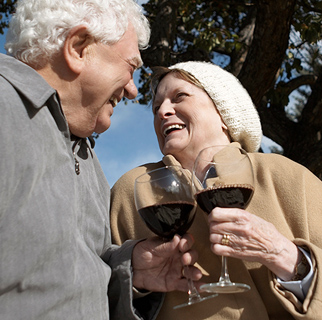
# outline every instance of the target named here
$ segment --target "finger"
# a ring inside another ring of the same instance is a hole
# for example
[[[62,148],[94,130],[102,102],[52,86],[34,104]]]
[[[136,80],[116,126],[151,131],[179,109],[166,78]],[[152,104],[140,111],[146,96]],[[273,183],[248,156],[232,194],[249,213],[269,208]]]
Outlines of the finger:
[[[234,234],[236,237],[235,241],[238,238],[242,239],[243,238],[249,238],[254,230],[256,230],[256,225],[251,221],[250,217],[245,217],[247,218],[241,217],[243,218],[238,218],[237,217],[235,221],[215,222],[210,222],[209,226],[209,230],[210,234],[217,234],[221,235],[226,234]],[[216,242],[220,242],[221,238],[217,239],[215,239]]]
[[[198,260],[198,252],[195,250],[189,250],[189,251],[183,254],[181,258],[181,261],[182,265],[191,265],[195,264]]]
[[[201,271],[201,270],[194,266],[184,266],[182,270],[182,275],[186,278],[192,279],[193,281],[197,281],[201,279],[203,275]]]
[[[214,222],[235,222],[240,220],[244,220],[247,215],[248,212],[242,209],[236,208],[227,208],[215,207],[208,216],[208,219],[209,223]]]
[[[210,234],[211,250],[213,252],[217,255],[227,256],[231,256],[234,254],[235,248],[235,243],[236,237],[235,235],[231,233],[226,233],[222,234],[212,233],[214,234]]]
[[[184,234],[181,239],[179,244],[179,248],[180,252],[184,252],[183,253],[191,249],[194,243],[194,239],[192,235],[188,233]]]
[[[176,235],[169,241],[167,241],[163,243],[165,250],[167,250],[169,252],[179,251],[179,246],[181,239],[182,238],[178,235]]]
[[[227,233],[221,234],[214,233],[210,234],[210,242],[213,244],[223,245],[228,246],[232,244],[232,240],[234,236],[233,234]]]

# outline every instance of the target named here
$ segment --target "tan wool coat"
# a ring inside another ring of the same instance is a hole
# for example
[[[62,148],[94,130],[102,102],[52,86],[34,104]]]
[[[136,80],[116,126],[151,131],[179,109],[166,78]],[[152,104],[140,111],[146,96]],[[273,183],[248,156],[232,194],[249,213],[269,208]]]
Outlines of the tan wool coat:
[[[315,320],[322,319],[322,275],[320,271],[322,267],[322,182],[304,167],[280,155],[272,154],[253,153],[249,155],[253,164],[256,182],[254,196],[246,210],[274,224],[278,231],[296,244],[306,248],[311,254],[315,274],[310,288],[305,300],[301,302],[290,292],[283,289],[274,276],[266,267],[258,263],[229,258],[228,265],[232,281],[245,283],[251,286],[251,290],[245,293],[229,294],[222,294],[215,298],[187,307],[174,310],[173,306],[183,303],[187,300],[187,293],[181,292],[172,292],[166,294],[165,300],[157,319],[162,320],[214,320],[231,319],[254,320],[279,320],[298,319]],[[146,164],[131,170],[125,174],[117,181],[112,189],[111,210],[111,229],[114,243],[120,244],[129,239],[139,239],[154,235],[146,226],[135,209],[133,189],[135,178],[146,172],[165,165],[179,165],[173,156],[165,156],[161,162]],[[203,270],[204,275],[203,282],[216,282],[220,275],[221,259],[210,251],[210,247],[207,217],[205,213],[198,208],[195,219],[189,231],[194,236],[195,242],[194,248],[199,252],[198,266]]]

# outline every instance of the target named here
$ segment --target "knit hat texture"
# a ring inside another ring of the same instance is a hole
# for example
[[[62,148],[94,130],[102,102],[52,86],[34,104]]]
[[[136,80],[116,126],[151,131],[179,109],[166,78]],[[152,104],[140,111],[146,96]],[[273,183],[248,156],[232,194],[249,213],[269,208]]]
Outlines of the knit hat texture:
[[[233,141],[239,142],[244,149],[248,152],[257,152],[260,147],[262,136],[262,130],[259,116],[255,107],[247,91],[235,76],[218,66],[208,62],[194,61],[189,61],[176,64],[168,68],[171,69],[179,69],[188,72],[198,80],[213,101],[223,121],[228,128],[229,133]]]

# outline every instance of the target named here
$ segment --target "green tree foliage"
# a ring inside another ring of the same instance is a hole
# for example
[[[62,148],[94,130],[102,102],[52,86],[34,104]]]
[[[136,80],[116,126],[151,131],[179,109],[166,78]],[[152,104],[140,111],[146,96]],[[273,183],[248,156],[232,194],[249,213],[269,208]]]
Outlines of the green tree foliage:
[[[4,29],[8,27],[9,18],[10,14],[14,11],[14,7],[16,2],[16,0],[0,0],[0,34],[2,34],[4,33]]]
[[[152,67],[159,65],[168,66],[180,61],[195,60],[214,61],[238,77],[251,96],[260,114],[264,135],[271,139],[281,146],[284,155],[306,166],[322,179],[322,88],[321,47],[322,4],[321,0],[208,0],[150,0],[143,6],[151,24],[152,32],[149,48],[141,53],[146,66],[141,70],[139,102],[146,103],[151,99],[149,80]]]

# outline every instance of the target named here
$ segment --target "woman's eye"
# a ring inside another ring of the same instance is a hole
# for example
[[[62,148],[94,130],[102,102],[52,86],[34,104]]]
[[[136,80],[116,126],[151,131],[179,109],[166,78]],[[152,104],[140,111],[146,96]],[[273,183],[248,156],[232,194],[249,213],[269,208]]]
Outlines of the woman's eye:
[[[184,92],[180,92],[176,94],[175,98],[176,100],[180,100],[188,95],[187,94],[187,93]]]
[[[157,113],[160,108],[160,106],[153,106],[152,108],[154,116],[156,113]]]

